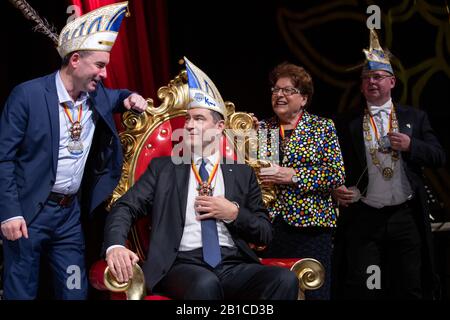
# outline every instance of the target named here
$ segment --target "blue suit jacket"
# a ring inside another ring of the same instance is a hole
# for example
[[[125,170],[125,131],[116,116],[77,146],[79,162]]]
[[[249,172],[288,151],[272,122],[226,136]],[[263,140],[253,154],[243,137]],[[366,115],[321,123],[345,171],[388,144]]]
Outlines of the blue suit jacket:
[[[49,75],[23,83],[14,88],[5,105],[0,122],[0,222],[15,216],[23,215],[28,225],[43,207],[55,182],[57,166],[60,130],[58,107],[58,100],[55,79],[56,72]],[[84,173],[82,188],[87,190],[88,198],[83,199],[90,213],[112,193],[120,178],[123,154],[119,138],[114,124],[113,113],[123,111],[123,100],[131,93],[127,90],[109,90],[99,84],[95,92],[90,93],[90,104],[97,119],[93,142]]]

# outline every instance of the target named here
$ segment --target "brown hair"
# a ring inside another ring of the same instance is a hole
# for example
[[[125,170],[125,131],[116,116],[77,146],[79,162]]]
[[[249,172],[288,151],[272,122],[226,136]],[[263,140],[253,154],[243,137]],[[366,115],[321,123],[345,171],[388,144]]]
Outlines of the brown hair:
[[[314,90],[312,78],[310,74],[302,67],[286,62],[284,62],[276,66],[271,72],[269,76],[269,79],[272,86],[276,86],[275,85],[278,79],[285,77],[290,78],[294,86],[300,90],[301,94],[307,96],[308,99],[305,107],[311,103]]]
[[[84,50],[80,50],[78,51],[74,51],[68,54],[64,57],[62,58],[61,67],[65,67],[68,66],[69,62],[70,62],[70,58],[76,53],[78,53],[81,58],[89,55],[93,52],[92,51]]]

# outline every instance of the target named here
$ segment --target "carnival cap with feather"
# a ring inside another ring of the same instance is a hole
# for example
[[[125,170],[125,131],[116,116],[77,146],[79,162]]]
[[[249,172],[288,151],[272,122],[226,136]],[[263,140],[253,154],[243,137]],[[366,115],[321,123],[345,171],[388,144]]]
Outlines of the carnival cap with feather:
[[[127,10],[128,2],[124,2],[103,6],[87,13],[77,18],[70,22],[64,27],[59,36],[57,34],[45,19],[40,18],[34,9],[24,0],[10,0],[11,3],[20,10],[26,18],[31,20],[36,23],[35,30],[43,33],[49,37],[56,44],[58,52],[62,58],[74,51],[85,50],[110,52],[116,40],[121,23],[125,15],[130,16]]]
[[[188,79],[189,95],[190,101],[186,109],[201,108],[209,109],[220,113],[225,119],[227,116],[225,105],[220,93],[210,78],[201,70],[185,57],[184,57]]]

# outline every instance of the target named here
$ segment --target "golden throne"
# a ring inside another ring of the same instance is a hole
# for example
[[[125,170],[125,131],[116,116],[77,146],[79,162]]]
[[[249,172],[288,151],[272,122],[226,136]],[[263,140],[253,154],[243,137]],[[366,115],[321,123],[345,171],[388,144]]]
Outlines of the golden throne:
[[[186,108],[189,98],[186,71],[183,71],[166,86],[160,88],[157,94],[161,104],[155,108],[153,101],[148,99],[148,108],[143,114],[137,115],[131,112],[126,112],[121,119],[125,130],[119,134],[124,152],[124,161],[121,179],[113,194],[109,203],[109,207],[130,188],[146,169],[151,160],[156,157],[171,155],[173,149],[172,132],[184,126]],[[244,159],[246,163],[252,166],[258,174],[259,168],[268,164],[252,159],[249,151],[258,146],[256,136],[251,134],[254,125],[251,114],[243,112],[235,112],[235,107],[233,103],[225,102],[227,110],[226,128],[222,146],[225,157],[236,159]],[[126,283],[118,283],[110,273],[105,261],[97,261],[90,270],[89,279],[93,287],[100,290],[110,290],[112,299],[137,299],[160,300],[166,297],[147,294],[146,291],[143,273],[138,264],[135,266],[133,279]],[[312,290],[320,288],[324,280],[324,269],[321,263],[311,258],[295,259],[267,259],[261,259],[262,264],[280,266],[289,268],[297,274],[300,284],[299,299],[304,299],[304,290]],[[144,261],[149,244],[150,220],[146,217],[135,222],[130,232],[128,247],[139,255],[140,261]],[[276,190],[267,186],[262,186],[263,200],[267,207],[274,199]],[[254,247],[257,251],[263,248]]]

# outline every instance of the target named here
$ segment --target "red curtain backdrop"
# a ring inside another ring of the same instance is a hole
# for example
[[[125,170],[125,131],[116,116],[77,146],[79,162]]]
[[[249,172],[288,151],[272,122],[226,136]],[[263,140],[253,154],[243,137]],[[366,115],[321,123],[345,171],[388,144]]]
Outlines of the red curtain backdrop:
[[[150,97],[156,100],[156,92],[159,87],[168,83],[169,79],[169,62],[167,12],[165,1],[155,0],[129,0],[130,17],[125,17],[121,26],[118,37],[111,53],[110,63],[107,68],[108,76],[105,82],[106,86],[112,88],[126,88],[139,93],[146,98]],[[107,0],[69,0],[73,4],[79,6],[83,14],[102,6],[123,1]]]

